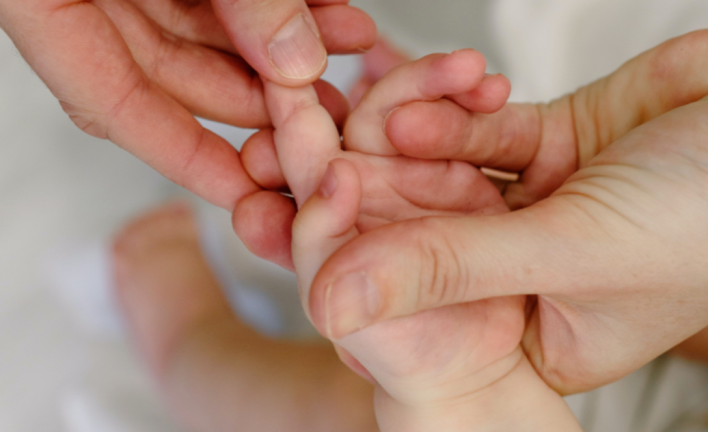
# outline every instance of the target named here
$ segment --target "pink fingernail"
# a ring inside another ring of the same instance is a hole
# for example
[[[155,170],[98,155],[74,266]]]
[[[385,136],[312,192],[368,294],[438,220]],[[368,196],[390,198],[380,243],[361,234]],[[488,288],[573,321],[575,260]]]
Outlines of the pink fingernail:
[[[336,190],[338,186],[338,182],[335,174],[331,164],[329,164],[321,182],[319,193],[323,198],[328,199],[333,195]]]

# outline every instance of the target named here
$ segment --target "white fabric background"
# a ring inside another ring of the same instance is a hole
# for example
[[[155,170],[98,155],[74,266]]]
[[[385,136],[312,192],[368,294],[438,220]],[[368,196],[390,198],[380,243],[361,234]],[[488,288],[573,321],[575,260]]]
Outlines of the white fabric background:
[[[118,336],[85,332],[57,293],[57,283],[45,276],[58,252],[62,254],[86,240],[106,238],[122,221],[148,207],[182,192],[114,145],[85,136],[72,125],[48,91],[19,56],[8,39],[0,33],[0,431],[37,432],[115,432],[122,431],[157,432],[178,430],[167,418],[127,343]],[[374,15],[383,33],[415,55],[466,47],[479,48],[490,58],[490,70],[504,72],[513,80],[515,100],[545,100],[559,96],[614,69],[625,60],[665,39],[698,28],[708,28],[708,2],[701,0],[534,0],[475,1],[471,0],[360,0],[354,2]],[[670,359],[654,363],[622,381],[594,392],[569,399],[588,432],[603,431],[627,432],[677,430],[706,431],[704,407],[708,407],[708,375],[705,368]],[[357,72],[352,60],[337,59],[333,73],[343,84]],[[247,133],[225,127],[213,127],[237,145]],[[249,285],[259,277],[249,274]]]

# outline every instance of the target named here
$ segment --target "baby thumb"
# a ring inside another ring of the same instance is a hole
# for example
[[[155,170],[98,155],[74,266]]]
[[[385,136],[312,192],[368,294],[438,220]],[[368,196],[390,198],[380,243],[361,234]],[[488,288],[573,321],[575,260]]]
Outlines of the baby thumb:
[[[311,283],[323,263],[339,248],[359,234],[355,226],[359,212],[361,197],[361,181],[354,165],[349,161],[342,159],[335,159],[329,163],[318,190],[305,203],[295,217],[292,242],[293,259],[305,309],[308,313],[307,300]]]

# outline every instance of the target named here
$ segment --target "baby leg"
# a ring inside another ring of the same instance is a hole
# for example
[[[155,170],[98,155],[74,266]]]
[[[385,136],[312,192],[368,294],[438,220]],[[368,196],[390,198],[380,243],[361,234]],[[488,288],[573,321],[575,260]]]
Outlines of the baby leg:
[[[131,223],[116,237],[114,250],[118,297],[137,347],[147,362],[173,413],[195,431],[231,431],[235,428],[246,431],[330,431],[373,432],[377,430],[371,403],[373,393],[372,386],[341,365],[332,347],[319,344],[303,344],[272,340],[258,334],[239,321],[230,308],[201,253],[194,219],[189,209],[180,205],[171,205],[157,210]]]

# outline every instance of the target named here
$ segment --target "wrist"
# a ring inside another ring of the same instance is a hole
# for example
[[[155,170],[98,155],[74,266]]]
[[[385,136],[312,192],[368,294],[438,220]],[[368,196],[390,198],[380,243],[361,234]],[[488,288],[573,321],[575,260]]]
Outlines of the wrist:
[[[527,358],[523,356],[513,369],[502,378],[479,390],[449,402],[435,406],[413,406],[402,404],[392,398],[381,388],[377,388],[375,401],[377,418],[382,432],[460,432],[473,430],[477,432],[495,432],[512,430],[516,432],[542,431],[547,432],[581,432],[580,426],[562,397],[545,384],[533,368]]]

